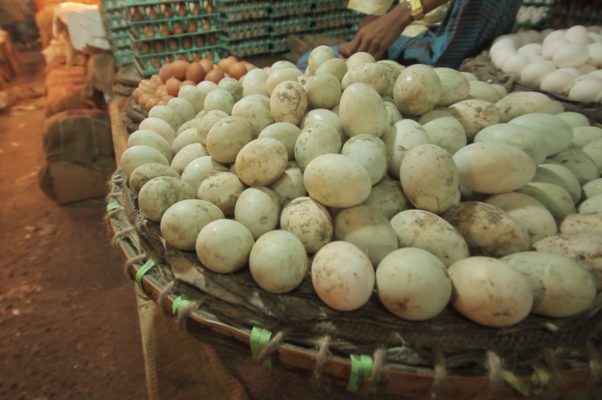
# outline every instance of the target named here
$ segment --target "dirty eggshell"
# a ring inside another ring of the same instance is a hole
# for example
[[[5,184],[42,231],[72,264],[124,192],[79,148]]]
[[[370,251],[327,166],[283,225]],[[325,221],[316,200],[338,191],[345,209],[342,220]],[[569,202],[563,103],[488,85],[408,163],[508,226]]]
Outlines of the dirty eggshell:
[[[273,123],[274,121],[270,113],[270,108],[269,106],[270,98],[266,96],[257,94],[255,95],[246,96],[234,104],[231,115],[243,118],[245,118],[252,128],[252,135],[255,137],[267,126]]]
[[[374,269],[367,256],[357,247],[353,244],[341,241],[335,241],[324,246],[314,257],[311,268],[312,285],[319,298],[328,306],[339,311],[351,311],[359,308],[367,302],[372,294],[375,283],[375,276]]]
[[[543,182],[532,182],[517,190],[517,192],[530,196],[542,204],[547,208],[557,221],[561,221],[569,215],[575,213],[575,206],[570,194],[563,188],[554,184]]]
[[[508,192],[518,189],[530,182],[535,175],[536,165],[532,158],[516,147],[504,143],[492,142],[476,142],[461,149],[452,156],[458,171],[461,185],[475,192],[493,194]]]
[[[276,230],[267,233],[260,237],[255,243],[251,251],[249,259],[249,265],[251,274],[256,283],[263,289],[272,293],[286,293],[291,291],[297,287],[303,280],[308,272],[309,262],[307,254],[303,245],[299,239],[293,234],[287,231],[281,230]]]
[[[214,205],[206,201],[195,199],[186,199],[178,202],[169,207],[162,216],[160,224],[161,235],[168,244],[178,249],[187,251],[195,249],[195,245],[198,235],[202,228],[210,222],[224,217],[222,212]]]
[[[278,226],[280,214],[280,205],[278,195],[270,189],[265,187],[252,187],[244,190],[238,198],[234,212],[234,219],[244,225],[252,234],[256,240],[263,234],[275,229]]]
[[[278,84],[287,81],[292,81],[296,82],[298,76],[302,75],[301,71],[295,67],[287,68],[278,69],[274,70],[270,73],[266,82],[266,89],[269,95],[271,95]]]
[[[497,124],[500,120],[498,110],[493,103],[487,101],[475,99],[468,99],[453,104],[447,108],[447,111],[460,121],[464,128],[468,139],[472,139],[480,130],[490,125]]]
[[[472,252],[482,255],[500,257],[513,253],[526,250],[530,244],[529,238],[519,225],[500,208],[482,202],[471,201],[462,202],[448,210],[442,217],[446,220],[463,236]]]
[[[488,126],[479,131],[474,138],[474,142],[482,142],[486,141],[506,143],[522,150],[532,158],[536,164],[542,163],[546,157],[546,153],[544,137],[532,128],[516,124],[508,123],[501,123]]]
[[[167,209],[172,205],[182,200],[196,198],[196,194],[193,187],[177,178],[168,176],[161,176],[152,179],[142,186],[138,196],[138,202],[141,213],[148,219],[154,222],[160,222],[162,216]]]
[[[234,212],[236,201],[245,188],[244,185],[234,173],[224,171],[224,172],[219,171],[212,174],[202,181],[199,187],[197,195],[198,198],[212,203],[221,209],[225,216],[232,216]]]
[[[331,59],[334,59],[335,57],[334,51],[329,46],[321,45],[313,49],[310,54],[308,60],[308,66],[309,74],[311,75],[315,74],[318,68],[324,63]]]
[[[183,122],[186,122],[194,118],[197,113],[195,107],[187,100],[183,98],[175,97],[168,101],[167,106],[171,108],[179,115]]]
[[[410,247],[396,250],[385,257],[378,266],[376,272],[376,285],[379,299],[390,312],[401,318],[414,321],[426,320],[437,316],[447,305],[450,299],[452,291],[452,286],[444,264],[432,254],[422,249]]]
[[[315,73],[318,74],[325,73],[329,73],[333,75],[340,81],[344,78],[343,77],[347,71],[347,66],[344,60],[340,58],[332,58],[325,61],[316,69]]]
[[[288,162],[287,151],[284,145],[275,139],[267,138],[260,138],[252,141],[242,147],[235,160],[235,166],[237,174],[242,182],[249,186],[264,186],[269,185],[278,179],[282,174],[286,168]]]
[[[150,130],[155,132],[159,134],[163,137],[170,143],[173,141],[176,135],[176,131],[171,127],[171,125],[164,120],[160,118],[154,117],[150,117],[145,119],[140,123],[139,128],[141,130]]]
[[[211,110],[199,118],[196,127],[201,144],[207,145],[207,139],[208,133],[213,126],[219,121],[223,119],[228,117],[228,114],[220,110]]]
[[[426,113],[434,108],[441,98],[442,92],[442,86],[441,81],[432,67],[420,64],[416,64],[402,70],[395,83],[393,93],[395,103],[403,115],[419,116]]]
[[[364,83],[353,83],[344,90],[342,95],[339,107],[339,114],[343,129],[348,137],[355,136],[361,134],[371,134],[379,137],[383,135],[389,127],[388,120],[388,114],[383,100],[372,87]]]
[[[533,305],[533,294],[527,278],[511,267],[508,263],[490,257],[470,257],[452,264],[448,270],[454,289],[454,295],[452,302],[454,308],[467,318],[482,325],[496,328],[512,326],[527,317]]]
[[[214,272],[221,273],[229,273],[234,272],[243,268],[247,265],[250,253],[254,243],[253,237],[247,228],[239,222],[227,219],[218,219],[205,225],[200,232],[196,241],[195,247],[197,256],[199,260],[204,266]]]
[[[219,110],[224,112],[229,115],[230,115],[235,102],[233,97],[231,93],[224,89],[220,87],[218,87],[207,94],[204,101],[204,110],[208,111],[215,110]]]
[[[546,113],[555,114],[559,112],[551,99],[544,94],[536,92],[512,92],[505,96],[497,102],[495,104],[499,111],[500,122],[508,122],[521,115],[532,113]],[[565,110],[560,110],[561,112]]]
[[[566,257],[556,254],[537,251],[530,251],[510,255],[501,259],[527,278],[534,294],[533,313],[550,317],[569,317],[580,313],[588,309],[592,304],[596,296],[596,290],[595,283],[591,275],[576,262]]]
[[[173,130],[175,131],[185,122],[175,110],[165,105],[156,105],[149,110],[148,116],[151,118],[158,118],[168,123]]]
[[[455,262],[465,258],[469,257],[469,251],[467,243],[454,227],[445,220],[434,213],[422,210],[407,210],[397,213],[391,220],[391,224],[397,236],[400,248],[409,247],[419,248],[427,251],[440,259],[445,266],[449,266]]]
[[[337,154],[327,154],[316,157],[309,163],[304,172],[303,179],[304,185],[310,196],[321,203],[327,206],[341,208],[351,207],[362,203],[369,195],[372,187],[370,176],[364,167],[359,163],[343,155]]]
[[[294,234],[300,239],[309,254],[314,254],[321,248],[332,240],[334,232],[333,221],[331,215],[324,206],[308,197],[300,197],[294,199],[283,208],[280,218],[280,224],[281,228]]]
[[[288,122],[298,126],[301,122],[308,108],[308,100],[306,92],[298,82],[286,81],[277,85],[271,94],[269,103],[270,113],[275,122]]]
[[[342,79],[342,85],[343,89],[347,88],[350,84],[359,82],[364,83],[372,87],[379,95],[383,95],[387,87],[388,82],[387,77],[388,68],[381,64],[373,63],[362,63],[350,68]]]
[[[284,172],[270,187],[273,191],[279,195],[281,204],[283,205],[296,198],[306,196],[307,192],[303,184],[303,171],[293,162],[289,162]]]
[[[557,226],[553,216],[543,205],[534,199],[526,195],[519,193],[505,193],[489,197],[485,202],[503,210],[511,218],[515,221],[518,225],[529,237],[531,244],[536,242],[549,236],[555,235],[557,231]]]
[[[437,214],[442,213],[458,202],[460,197],[459,188],[459,174],[453,159],[446,150],[438,146],[430,144],[424,144],[415,147],[408,151],[403,160],[400,170],[400,179],[403,190],[407,197],[416,208],[427,210]]]
[[[169,166],[158,163],[147,163],[149,164],[144,164],[136,168],[130,175],[128,179],[128,186],[137,196],[143,184],[154,178],[161,176],[168,176],[176,178],[180,178],[180,174]]]

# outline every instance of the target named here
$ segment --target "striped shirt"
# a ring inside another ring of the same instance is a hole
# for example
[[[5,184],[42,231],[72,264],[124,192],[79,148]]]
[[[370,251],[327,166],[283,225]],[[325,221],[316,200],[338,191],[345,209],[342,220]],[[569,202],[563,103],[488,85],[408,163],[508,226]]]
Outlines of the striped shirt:
[[[388,59],[396,60],[404,65],[418,63],[454,68],[458,68],[464,59],[479,52],[488,46],[493,39],[512,30],[518,10],[522,2],[521,0],[454,0],[440,26],[432,28],[415,37],[400,36],[390,47],[387,54]]]

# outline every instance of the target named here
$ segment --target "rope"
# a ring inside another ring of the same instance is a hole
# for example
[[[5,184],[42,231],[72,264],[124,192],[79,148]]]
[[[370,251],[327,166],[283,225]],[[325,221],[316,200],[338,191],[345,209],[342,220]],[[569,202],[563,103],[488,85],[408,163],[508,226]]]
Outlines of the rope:
[[[443,398],[442,395],[446,381],[447,375],[447,371],[445,357],[442,351],[438,348],[433,350],[434,368],[433,370],[434,374],[433,381],[431,389],[431,395],[432,399]]]
[[[328,355],[328,349],[331,342],[331,337],[327,335],[322,337],[319,342],[318,352],[316,358],[316,363],[314,368],[313,373],[314,378],[319,380],[321,378],[324,368]]]
[[[489,383],[488,398],[496,398],[495,394],[498,393],[503,385],[502,361],[498,354],[492,351],[486,351],[486,360],[489,379]]]
[[[284,331],[278,332],[260,352],[257,356],[257,361],[261,363],[265,362],[270,356],[274,352],[275,352],[280,345],[283,341],[285,337]]]
[[[372,372],[368,380],[367,392],[370,393],[370,392],[375,393],[377,392],[382,376],[384,368],[386,357],[386,346],[382,345],[378,346],[374,352],[373,359],[373,365]]]

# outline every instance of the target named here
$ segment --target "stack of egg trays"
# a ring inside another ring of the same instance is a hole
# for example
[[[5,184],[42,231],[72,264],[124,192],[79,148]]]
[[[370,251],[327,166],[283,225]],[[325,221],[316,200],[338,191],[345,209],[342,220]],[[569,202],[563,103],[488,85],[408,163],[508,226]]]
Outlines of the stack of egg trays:
[[[518,11],[513,31],[534,29],[539,30],[543,29],[549,25],[550,21],[550,13],[554,0],[524,0]],[[536,10],[543,13],[543,18],[536,20],[529,16],[529,11]]]
[[[269,53],[270,49],[269,35],[270,29],[270,21],[269,17],[270,9],[270,1],[230,0],[215,0],[215,6],[220,16],[219,22],[221,29],[224,33],[221,38],[222,46],[227,49],[230,53],[240,58]]]
[[[134,54],[131,45],[128,32],[129,28],[124,5],[121,0],[106,0],[102,2],[101,13],[105,28],[117,66],[120,67],[132,63]]]
[[[334,3],[338,4],[338,8],[334,8],[331,4],[325,4],[326,2],[322,0],[316,0],[314,8],[312,12],[312,19],[311,28],[313,32],[318,32],[339,30],[356,31],[360,24],[363,16],[361,13],[346,8],[346,2],[341,3],[336,1]],[[329,36],[334,36],[334,34],[329,34]]]
[[[551,8],[549,25],[545,27],[554,29],[567,28],[576,25],[602,25],[602,0],[579,0],[567,1],[555,0]]]
[[[312,14],[312,10],[314,6],[314,0],[270,0],[270,25],[271,29],[270,33],[271,43],[270,53],[275,54],[279,54],[289,51],[287,36],[292,34],[301,35],[311,33]]]
[[[157,73],[162,64],[179,59],[194,61],[205,58],[217,61],[227,53],[219,46],[218,41],[221,31],[218,25],[218,15],[211,0],[123,0],[127,9],[127,17],[130,29],[129,34],[130,43],[133,48],[136,67],[142,76],[148,76]]]

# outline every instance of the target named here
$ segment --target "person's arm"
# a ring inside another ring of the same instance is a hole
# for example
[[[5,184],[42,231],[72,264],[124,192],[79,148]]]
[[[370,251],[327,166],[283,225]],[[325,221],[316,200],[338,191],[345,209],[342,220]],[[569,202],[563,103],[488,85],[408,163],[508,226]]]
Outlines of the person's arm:
[[[407,1],[402,1],[386,14],[381,16],[361,27],[354,39],[350,42],[340,44],[340,54],[345,58],[356,52],[367,52],[373,55],[377,59],[381,58],[394,41],[398,38],[405,27],[411,23],[413,19]],[[422,0],[424,12],[425,14],[449,0]]]

